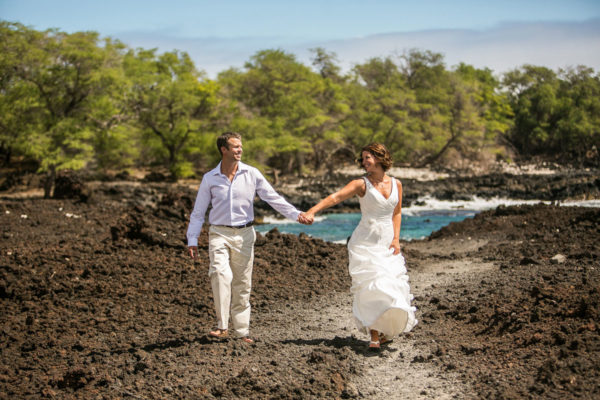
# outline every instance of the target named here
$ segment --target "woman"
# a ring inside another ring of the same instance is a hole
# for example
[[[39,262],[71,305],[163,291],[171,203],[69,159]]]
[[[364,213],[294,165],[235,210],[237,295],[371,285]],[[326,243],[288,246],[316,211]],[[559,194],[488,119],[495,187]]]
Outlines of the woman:
[[[415,314],[416,308],[409,305],[413,297],[410,292],[404,259],[400,251],[400,242],[402,184],[384,173],[392,166],[391,155],[383,144],[373,143],[364,147],[361,152],[361,157],[358,161],[366,171],[366,176],[352,181],[339,191],[325,198],[307,212],[306,216],[311,219],[319,212],[337,204],[353,196],[358,194],[362,216],[348,243],[349,261],[349,271],[352,278],[353,312],[358,327],[370,335],[369,348],[376,349],[400,333],[410,331],[416,324]]]

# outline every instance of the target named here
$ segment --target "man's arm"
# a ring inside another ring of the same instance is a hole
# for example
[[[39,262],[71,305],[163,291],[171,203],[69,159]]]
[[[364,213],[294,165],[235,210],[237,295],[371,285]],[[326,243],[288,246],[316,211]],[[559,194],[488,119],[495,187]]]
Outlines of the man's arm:
[[[191,212],[186,237],[187,235],[189,253],[192,258],[197,258],[197,247],[198,237],[200,234],[205,219],[205,215],[211,200],[210,186],[205,174],[203,178],[198,191],[193,211]]]
[[[262,174],[257,170],[255,170],[256,176],[256,191],[259,197],[270,205],[274,209],[287,218],[298,222],[301,212],[287,201],[278,193],[274,189]]]

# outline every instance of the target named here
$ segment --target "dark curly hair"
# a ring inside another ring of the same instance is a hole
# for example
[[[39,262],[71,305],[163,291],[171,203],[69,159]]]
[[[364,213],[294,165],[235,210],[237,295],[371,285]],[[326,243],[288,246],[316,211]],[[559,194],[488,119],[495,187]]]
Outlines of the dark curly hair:
[[[362,148],[359,156],[357,160],[356,160],[360,167],[362,167],[363,158],[362,157],[362,152],[366,151],[373,155],[375,158],[381,165],[384,171],[388,170],[392,167],[393,163],[389,150],[381,143],[374,142],[367,145]]]

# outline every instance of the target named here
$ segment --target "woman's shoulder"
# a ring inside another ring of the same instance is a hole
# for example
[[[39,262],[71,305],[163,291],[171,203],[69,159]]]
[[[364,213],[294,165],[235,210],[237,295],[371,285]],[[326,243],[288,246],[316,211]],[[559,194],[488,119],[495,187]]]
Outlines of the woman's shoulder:
[[[397,182],[395,183],[399,186],[402,186],[401,180],[398,178],[391,176],[390,177],[392,181],[393,182]]]
[[[350,185],[363,186],[365,186],[368,180],[366,176],[365,176],[358,178],[354,179],[349,182]]]
[[[361,177],[361,178],[354,179],[350,181],[347,185],[347,187],[351,188],[352,192],[356,194],[361,197],[364,196],[367,187],[366,184],[367,179],[365,177]]]

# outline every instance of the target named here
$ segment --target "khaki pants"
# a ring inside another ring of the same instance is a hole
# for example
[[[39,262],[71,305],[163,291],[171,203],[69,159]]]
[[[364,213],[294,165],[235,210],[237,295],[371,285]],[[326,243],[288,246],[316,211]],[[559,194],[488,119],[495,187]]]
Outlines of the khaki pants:
[[[251,281],[254,253],[254,243],[256,239],[256,234],[253,227],[239,228],[231,228],[211,225],[209,231],[209,246],[210,264],[209,271],[218,325],[218,329],[228,329],[229,316],[231,308],[232,325],[235,336],[242,337],[249,335]]]

